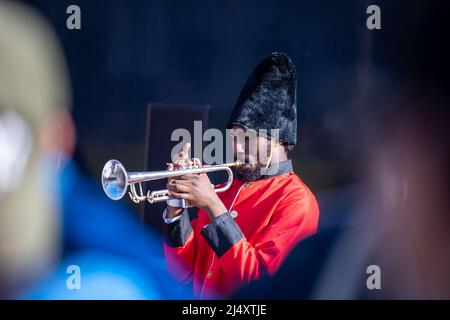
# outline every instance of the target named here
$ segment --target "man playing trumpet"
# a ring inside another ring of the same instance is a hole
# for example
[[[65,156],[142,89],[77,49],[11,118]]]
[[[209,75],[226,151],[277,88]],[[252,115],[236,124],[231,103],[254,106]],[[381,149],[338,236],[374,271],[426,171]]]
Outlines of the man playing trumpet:
[[[234,158],[243,162],[237,168],[237,177],[227,191],[217,194],[206,174],[190,174],[171,179],[167,185],[171,199],[183,199],[191,205],[200,209],[195,216],[186,209],[175,207],[170,200],[163,214],[165,225],[165,252],[168,265],[173,275],[182,283],[193,281],[194,293],[202,298],[228,297],[245,284],[262,276],[274,274],[293,247],[300,241],[316,232],[319,215],[319,209],[314,195],[294,172],[288,153],[296,143],[297,135],[296,96],[296,77],[295,68],[290,58],[283,53],[273,53],[256,67],[241,92],[229,122],[228,127],[233,135],[238,135],[240,131],[259,133],[252,144],[238,139],[234,144]],[[199,166],[198,160],[188,158],[189,147],[188,143],[180,153],[180,158],[167,166],[170,171],[185,164]],[[269,156],[264,161],[257,155],[268,150]]]

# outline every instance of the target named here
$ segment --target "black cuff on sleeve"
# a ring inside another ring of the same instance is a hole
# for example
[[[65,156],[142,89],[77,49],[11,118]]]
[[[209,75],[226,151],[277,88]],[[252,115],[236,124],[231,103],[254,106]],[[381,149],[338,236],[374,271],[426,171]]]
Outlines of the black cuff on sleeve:
[[[231,216],[229,211],[213,220],[210,224],[203,228],[202,234],[219,258],[244,236],[242,232],[237,224]]]
[[[185,211],[179,220],[165,225],[164,230],[164,235],[166,243],[171,247],[180,247],[184,246],[192,231],[192,226],[190,221],[189,216]]]

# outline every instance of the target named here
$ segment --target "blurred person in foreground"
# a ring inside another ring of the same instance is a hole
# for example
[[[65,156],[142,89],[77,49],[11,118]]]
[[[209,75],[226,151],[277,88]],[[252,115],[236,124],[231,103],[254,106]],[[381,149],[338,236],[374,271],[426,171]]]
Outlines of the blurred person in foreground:
[[[68,111],[71,103],[70,87],[65,63],[61,49],[50,27],[31,9],[16,2],[0,1],[0,298],[58,299],[160,299],[188,297],[166,274],[162,254],[157,254],[160,241],[150,230],[146,229],[123,207],[111,205],[104,197],[99,188],[83,175],[71,159],[76,143],[76,134],[74,124]],[[74,290],[70,283],[71,266],[80,267],[80,278]]]

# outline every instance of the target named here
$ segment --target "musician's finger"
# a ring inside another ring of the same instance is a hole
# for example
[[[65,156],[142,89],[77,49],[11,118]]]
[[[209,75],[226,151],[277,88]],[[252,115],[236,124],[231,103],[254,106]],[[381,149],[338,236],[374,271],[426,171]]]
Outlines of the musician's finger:
[[[182,149],[179,153],[179,158],[187,161],[189,158],[190,143],[185,143],[187,144],[183,145]]]
[[[171,183],[167,183],[169,184],[166,184],[166,188],[167,190],[176,192],[177,191],[176,189],[176,185]]]
[[[182,151],[186,156],[187,154],[188,156],[189,152],[191,145],[190,143],[187,143],[183,146]]]
[[[179,162],[181,160],[187,160],[189,155],[190,143],[186,143],[178,153],[172,154],[172,159],[173,163]]]
[[[190,193],[188,192],[192,189],[191,188],[190,186],[182,185],[178,183],[177,184],[169,185],[167,189],[172,192],[181,193]]]
[[[189,180],[187,179],[184,180],[176,178],[179,180],[175,180],[175,183],[173,184],[179,185],[192,187],[192,181],[190,178]]]
[[[196,179],[198,176],[198,174],[186,174],[181,176],[180,176],[176,178],[177,181],[184,180],[189,180]]]
[[[172,164],[174,164],[174,168],[176,169],[180,169],[185,167],[186,166],[186,162],[185,159],[181,159],[181,158],[177,160]]]
[[[193,167],[197,168],[201,168],[202,166],[202,165],[199,158],[195,158],[191,159],[193,160]]]
[[[191,200],[190,194],[188,193],[182,193],[170,191],[169,190],[168,194],[170,198],[179,199]]]

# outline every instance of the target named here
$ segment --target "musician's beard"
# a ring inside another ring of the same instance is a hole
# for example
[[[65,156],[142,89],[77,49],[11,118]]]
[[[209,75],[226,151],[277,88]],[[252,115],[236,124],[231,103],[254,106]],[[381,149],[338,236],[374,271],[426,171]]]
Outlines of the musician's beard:
[[[244,164],[241,168],[237,169],[236,175],[238,179],[248,182],[256,181],[260,179],[262,175],[261,172],[261,166],[259,165],[252,165]]]

